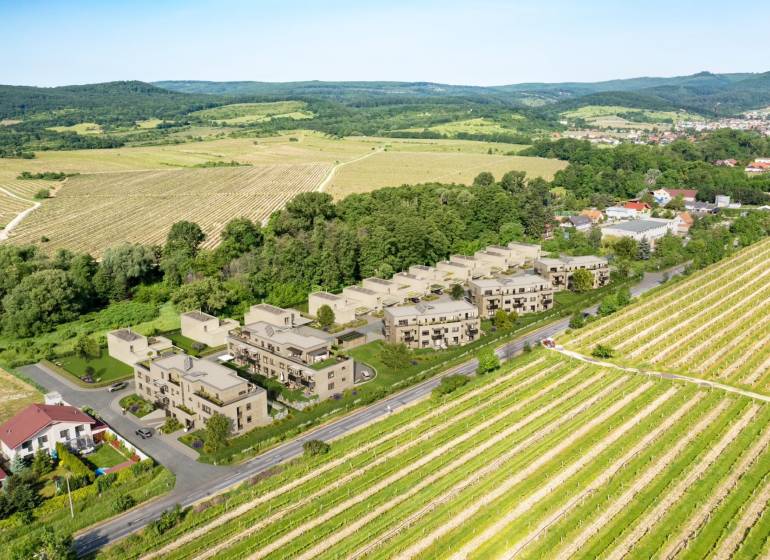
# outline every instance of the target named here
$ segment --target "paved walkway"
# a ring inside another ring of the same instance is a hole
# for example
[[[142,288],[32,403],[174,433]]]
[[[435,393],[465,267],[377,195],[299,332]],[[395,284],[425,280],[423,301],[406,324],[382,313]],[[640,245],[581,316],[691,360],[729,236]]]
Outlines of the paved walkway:
[[[589,357],[574,351],[568,350],[561,346],[556,346],[553,350],[566,356],[603,367],[631,373],[672,380],[676,380],[696,384],[705,388],[712,388],[766,402],[770,402],[770,396],[765,395],[724,384],[700,378],[678,374],[648,370],[638,368],[623,366]]]

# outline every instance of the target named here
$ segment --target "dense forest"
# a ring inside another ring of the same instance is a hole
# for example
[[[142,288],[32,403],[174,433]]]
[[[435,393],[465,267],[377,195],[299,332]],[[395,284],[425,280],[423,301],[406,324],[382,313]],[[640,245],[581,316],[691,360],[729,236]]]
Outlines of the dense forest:
[[[770,200],[770,176],[748,177],[742,167],[731,168],[714,166],[713,162],[718,159],[733,158],[745,163],[755,157],[770,154],[770,139],[755,133],[724,129],[707,135],[697,143],[681,140],[664,147],[624,144],[611,149],[598,148],[587,141],[568,139],[539,142],[524,150],[521,155],[552,157],[571,162],[568,167],[556,173],[552,185],[562,187],[577,198],[586,199],[602,194],[617,199],[625,199],[637,196],[643,191],[652,187],[685,188],[698,189],[698,199],[713,202],[715,194],[726,194],[745,204],[767,204]]]

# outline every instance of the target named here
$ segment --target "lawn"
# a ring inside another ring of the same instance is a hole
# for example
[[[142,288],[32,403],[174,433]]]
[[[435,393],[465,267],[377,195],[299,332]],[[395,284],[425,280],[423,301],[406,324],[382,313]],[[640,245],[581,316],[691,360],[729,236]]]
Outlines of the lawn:
[[[99,468],[109,468],[118,465],[127,461],[128,459],[110,445],[104,442],[96,451],[84,457],[85,460],[92,465],[94,469]]]
[[[62,357],[56,360],[55,364],[77,379],[82,384],[80,380],[82,377],[88,374],[87,368],[93,368],[94,372],[93,376],[95,383],[85,385],[90,386],[102,386],[110,384],[120,380],[129,379],[133,373],[133,369],[129,366],[109,356],[107,350],[103,348],[101,354],[98,358],[86,358],[76,355]]]
[[[0,369],[0,422],[4,422],[26,407],[30,404],[42,401],[42,396],[39,391],[1,368]]]
[[[155,409],[154,405],[135,394],[130,394],[120,400],[119,403],[122,408],[127,410],[138,418],[144,417]]]
[[[161,333],[161,335],[170,339],[174,345],[181,349],[189,355],[198,356],[204,353],[209,347],[182,335],[180,329]],[[203,349],[195,349],[193,345],[202,345]]]

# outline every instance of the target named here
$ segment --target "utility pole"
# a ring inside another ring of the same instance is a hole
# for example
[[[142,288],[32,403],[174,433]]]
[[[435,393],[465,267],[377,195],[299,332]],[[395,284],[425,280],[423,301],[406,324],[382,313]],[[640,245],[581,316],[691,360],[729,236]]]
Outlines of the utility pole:
[[[69,503],[71,517],[74,518],[74,510],[70,487],[69,478],[69,474],[66,478],[67,487]]]

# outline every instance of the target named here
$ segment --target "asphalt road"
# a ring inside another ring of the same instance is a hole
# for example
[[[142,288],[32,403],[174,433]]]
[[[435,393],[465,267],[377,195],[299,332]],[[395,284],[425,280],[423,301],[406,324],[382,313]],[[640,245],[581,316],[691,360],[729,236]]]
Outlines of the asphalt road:
[[[172,470],[177,477],[177,483],[172,491],[159,498],[85,531],[75,538],[75,547],[79,555],[88,554],[139,529],[160,516],[162,512],[178,503],[187,506],[239,483],[265,470],[301,455],[303,443],[312,439],[331,441],[388,415],[402,407],[425,398],[439,384],[441,377],[453,374],[473,374],[478,362],[474,358],[452,369],[367,407],[355,411],[299,436],[248,461],[236,466],[215,466],[202,464],[192,460],[161,438],[138,440],[133,430],[140,425],[128,415],[124,416],[115,406],[116,399],[127,394],[127,390],[116,395],[103,390],[84,390],[66,382],[38,365],[22,368],[23,372],[45,387],[59,391],[66,401],[79,406],[86,405],[103,412],[104,419],[118,431],[147,453]],[[498,348],[497,353],[501,359],[510,358],[522,350],[527,343],[533,347],[545,338],[558,335],[568,329],[569,319],[565,318],[553,322],[541,328],[526,334]],[[641,282],[632,288],[632,293],[637,296],[658,285],[663,277],[663,273],[648,273]],[[681,273],[683,266],[669,271],[670,275]],[[595,314],[596,306],[585,311]]]

